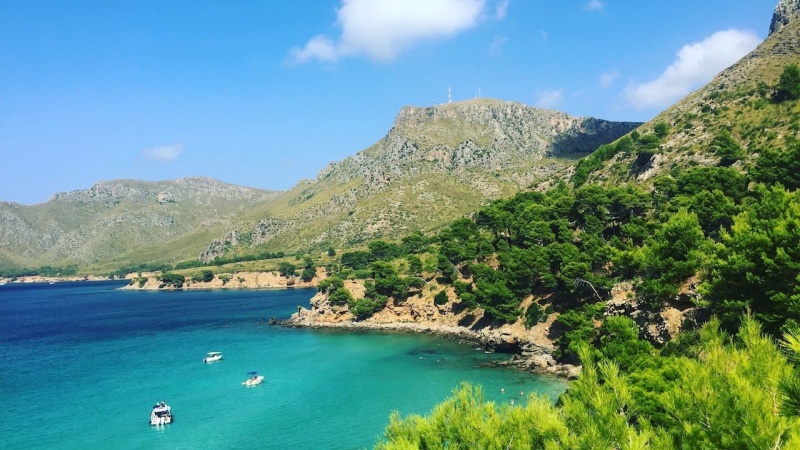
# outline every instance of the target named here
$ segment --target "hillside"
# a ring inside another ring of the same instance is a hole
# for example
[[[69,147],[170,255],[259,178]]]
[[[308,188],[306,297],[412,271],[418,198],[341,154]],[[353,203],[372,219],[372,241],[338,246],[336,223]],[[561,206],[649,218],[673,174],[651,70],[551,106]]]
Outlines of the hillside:
[[[221,255],[237,256],[269,251],[291,251],[358,245],[378,237],[396,238],[415,230],[432,231],[453,218],[473,212],[489,200],[506,197],[573,163],[577,157],[634,129],[638,124],[572,117],[560,112],[533,108],[517,103],[486,99],[480,99],[425,108],[403,107],[389,133],[372,146],[341,161],[331,163],[313,180],[304,180],[288,192],[270,192],[225,184],[205,178],[191,178],[162,182],[122,180],[99,183],[89,189],[56,194],[46,203],[30,206],[0,202],[0,268],[78,265],[88,271],[111,270],[125,265],[145,262],[168,263],[199,258],[207,262]]]
[[[581,345],[601,347],[604,333],[617,333],[621,330],[604,330],[606,318],[619,317],[613,326],[660,346],[714,316],[726,331],[735,331],[745,315],[757,319],[773,337],[800,324],[800,144],[800,35],[800,22],[780,11],[800,11],[800,2],[783,1],[778,5],[773,33],[753,53],[644,126],[579,160],[574,167],[535,187],[490,203],[468,218],[455,219],[430,237],[407,235],[397,244],[373,240],[366,251],[345,253],[310,305],[293,316],[291,323],[306,326],[382,327],[399,323],[408,328],[454,327],[477,334],[486,346],[537,356],[554,355],[559,362],[578,363]],[[554,369],[553,360],[538,358],[533,365],[544,370]],[[690,124],[677,125],[687,111],[697,111]]]
[[[247,252],[250,246],[263,245],[272,250],[350,246],[378,238],[397,238],[415,230],[432,231],[452,219],[472,212],[490,200],[509,196],[572,164],[576,158],[634,129],[638,124],[573,117],[561,112],[533,108],[519,103],[487,99],[476,99],[426,108],[406,107],[401,110],[387,135],[369,148],[325,167],[315,180],[306,180],[250,216],[257,219],[254,226],[234,229],[212,244],[202,258],[209,261],[225,250],[232,253]],[[231,236],[246,244],[230,249]]]
[[[743,151],[733,165],[743,171],[750,167],[763,149],[783,146],[789,140],[800,137],[800,105],[793,103],[777,103],[773,101],[773,91],[785,66],[800,63],[800,25],[797,0],[780,1],[775,11],[768,38],[752,52],[719,74],[709,83],[664,111],[639,129],[641,135],[652,134],[660,126],[657,148],[647,145],[644,152],[634,151],[607,152],[601,159],[606,160],[603,164],[594,166],[589,180],[604,181],[614,184],[633,180],[647,184],[655,177],[697,166],[709,166],[732,163],[721,159],[719,152],[720,136],[728,134]]]
[[[799,0],[780,1],[769,38],[750,55],[646,125],[582,158],[569,172],[561,173],[532,190],[492,202],[469,218],[456,219],[431,237],[409,235],[398,244],[373,241],[364,252],[343,253],[307,309],[299,309],[288,322],[300,326],[427,330],[472,337],[489,349],[516,353],[509,363],[528,369],[577,377],[557,403],[536,396],[521,407],[484,402],[480,388],[464,385],[426,416],[394,414],[377,448],[655,448],[798,448],[800,444],[800,177],[800,55]]]
[[[278,193],[225,184],[215,180],[197,177],[158,182],[119,180],[98,183],[88,189],[55,194],[48,202],[30,206],[4,202],[0,203],[0,267],[35,267],[43,265],[62,266],[77,264],[84,266],[114,268],[130,261],[178,261],[196,257],[209,239],[238,222],[238,216],[247,209],[273,198]]]

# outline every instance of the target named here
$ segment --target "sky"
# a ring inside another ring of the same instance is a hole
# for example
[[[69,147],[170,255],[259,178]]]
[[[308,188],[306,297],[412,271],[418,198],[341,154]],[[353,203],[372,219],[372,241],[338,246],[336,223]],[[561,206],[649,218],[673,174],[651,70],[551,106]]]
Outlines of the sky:
[[[756,47],[766,37],[777,0],[558,0],[294,0],[290,1],[218,0],[0,0],[0,200],[32,205],[47,201],[54,193],[89,188],[96,182],[120,179],[164,180],[201,175],[238,185],[275,190],[288,190],[304,178],[313,179],[327,164],[357,153],[384,137],[402,106],[430,106],[448,102],[448,88],[454,102],[482,96],[610,120],[647,121]]]

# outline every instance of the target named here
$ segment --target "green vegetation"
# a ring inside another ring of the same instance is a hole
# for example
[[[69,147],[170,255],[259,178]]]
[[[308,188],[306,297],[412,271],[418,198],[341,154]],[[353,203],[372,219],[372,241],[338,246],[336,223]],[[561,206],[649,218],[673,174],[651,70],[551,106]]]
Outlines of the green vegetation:
[[[524,406],[499,405],[484,401],[480,388],[464,384],[427,416],[393,414],[377,449],[439,449],[462,448],[502,449],[573,449],[596,448],[636,449],[735,449],[798,448],[800,444],[800,372],[771,340],[763,335],[757,323],[750,318],[744,321],[735,337],[727,336],[713,320],[699,332],[699,342],[691,347],[691,355],[658,356],[645,344],[628,344],[637,342],[628,319],[607,320],[600,356],[594,356],[585,346],[581,351],[584,367],[582,375],[554,405],[546,398],[531,395]],[[794,358],[800,350],[800,340],[794,335],[787,335],[786,344]]]
[[[205,283],[212,281],[214,278],[214,272],[211,270],[204,270],[200,273],[196,274],[192,276],[192,281],[195,282],[207,282]]]
[[[778,102],[800,99],[800,69],[797,64],[789,64],[784,68],[774,92],[774,99]]]
[[[462,309],[481,308],[495,324],[522,322],[533,327],[542,317],[538,307],[523,310],[519,305],[534,294],[548,297],[550,306],[561,313],[557,355],[566,360],[575,360],[581,344],[596,344],[602,333],[592,324],[602,316],[601,309],[615,283],[632,279],[637,302],[655,310],[677,298],[688,279],[698,278],[703,295],[688,298],[718,314],[726,330],[735,330],[743,313],[750,310],[772,335],[800,325],[800,252],[800,208],[794,180],[797,174],[771,169],[793,163],[776,151],[766,151],[744,173],[732,167],[697,167],[654,178],[652,190],[631,184],[619,186],[583,185],[573,187],[562,183],[545,192],[526,192],[491,203],[470,219],[458,219],[432,237],[416,235],[400,244],[372,241],[368,250],[342,253],[340,266],[351,270],[346,275],[367,277],[367,302],[359,307],[359,318],[367,317],[390,299],[402,301],[418,289],[397,271],[402,265],[453,288]],[[622,146],[641,153],[653,147],[658,139],[655,134],[622,139]],[[790,156],[800,152],[798,142],[790,138],[783,140]],[[724,132],[718,147],[733,146]],[[424,267],[423,260],[435,261],[434,267]],[[781,186],[785,180],[795,189],[791,190]]]
[[[73,276],[78,273],[78,267],[75,265],[67,265],[69,266],[59,267],[43,266],[33,269],[26,268],[10,269],[6,269],[0,270],[0,278],[14,278],[30,276],[55,277],[64,277]]]
[[[294,264],[284,261],[283,261],[278,264],[278,271],[281,276],[286,277],[291,277],[295,276],[297,268]]]
[[[173,287],[177,289],[181,289],[185,280],[185,276],[175,273],[166,272],[159,275],[158,279],[161,283],[159,287],[162,288],[169,286]]]

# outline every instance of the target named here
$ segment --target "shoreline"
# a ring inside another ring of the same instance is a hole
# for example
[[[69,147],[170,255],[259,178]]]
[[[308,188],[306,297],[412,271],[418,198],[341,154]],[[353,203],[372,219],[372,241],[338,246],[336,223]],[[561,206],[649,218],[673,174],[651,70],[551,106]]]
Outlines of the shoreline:
[[[13,278],[0,278],[0,285],[11,284],[51,283],[52,284],[57,283],[74,282],[87,281],[91,282],[110,281],[120,281],[124,279],[120,278],[109,278],[105,276],[95,276],[89,275],[65,277],[48,277],[36,275],[34,276],[25,276]]]
[[[530,342],[521,343],[519,351],[509,351],[503,350],[503,346],[498,344],[497,336],[503,333],[499,328],[486,328],[476,331],[463,327],[429,323],[409,322],[379,322],[357,321],[325,322],[310,320],[305,313],[299,312],[292,315],[289,319],[274,323],[279,326],[294,328],[331,329],[350,331],[368,331],[389,332],[411,334],[427,334],[450,340],[466,341],[472,344],[477,345],[485,352],[504,354],[509,355],[509,360],[496,364],[501,367],[511,367],[521,371],[537,374],[551,375],[569,380],[577,379],[583,367],[570,364],[557,363],[552,357],[551,352],[545,350],[536,343]],[[300,307],[299,311],[311,311]]]
[[[178,288],[171,286],[163,286],[158,279],[159,273],[143,273],[140,277],[136,274],[129,274],[124,278],[129,280],[129,284],[121,288],[125,290],[145,290],[149,291],[168,290],[198,290],[231,289],[258,289],[273,288],[277,289],[300,288],[313,288],[317,286],[320,280],[325,277],[324,269],[318,270],[316,274],[310,281],[304,281],[298,277],[284,277],[274,271],[244,272],[229,273],[227,278],[221,278],[217,273],[211,281],[194,281],[187,276],[182,287]]]
[[[372,331],[415,334],[427,334],[450,340],[462,340],[478,346],[484,351],[509,355],[509,360],[497,365],[532,373],[552,375],[571,380],[577,378],[581,370],[580,366],[557,363],[552,356],[552,350],[535,339],[527,338],[506,327],[493,328],[488,326],[478,330],[434,321],[410,321],[406,319],[392,320],[384,317],[383,321],[319,320],[313,314],[317,306],[321,306],[316,295],[311,297],[312,310],[298,305],[298,311],[285,320],[270,319],[271,323],[285,327],[298,328],[333,329],[348,331]],[[306,283],[296,277],[285,278],[274,272],[240,272],[232,275],[237,279],[224,282],[217,277],[208,282],[187,280],[183,287],[161,286],[156,273],[145,273],[140,277],[135,274],[130,274],[124,278],[130,283],[120,287],[121,290],[159,291],[190,290],[249,289],[284,289],[316,287],[325,274],[320,274]],[[120,281],[124,279],[94,276],[54,277],[28,276],[15,279],[0,279],[0,285],[15,283],[42,283]],[[146,279],[143,284],[134,283],[138,279]]]

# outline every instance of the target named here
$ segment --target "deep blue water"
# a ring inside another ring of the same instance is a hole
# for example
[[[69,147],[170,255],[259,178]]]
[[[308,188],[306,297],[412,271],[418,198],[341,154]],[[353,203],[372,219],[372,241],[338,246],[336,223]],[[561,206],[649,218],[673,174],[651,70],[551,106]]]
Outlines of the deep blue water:
[[[121,291],[119,282],[16,284],[0,287],[0,449],[158,448],[177,449],[347,449],[371,447],[386,426],[390,412],[426,413],[465,380],[482,386],[486,399],[504,403],[524,392],[536,392],[556,397],[566,387],[561,380],[493,367],[488,362],[501,356],[485,354],[460,343],[425,335],[295,329],[267,325],[269,317],[287,318],[300,305],[308,305],[313,289],[162,292]],[[151,405],[162,399],[172,406],[176,423],[158,428],[147,424]],[[251,388],[240,385],[250,370],[265,375],[265,383]],[[222,351],[225,356],[221,362],[203,364],[202,359],[208,351]]]

